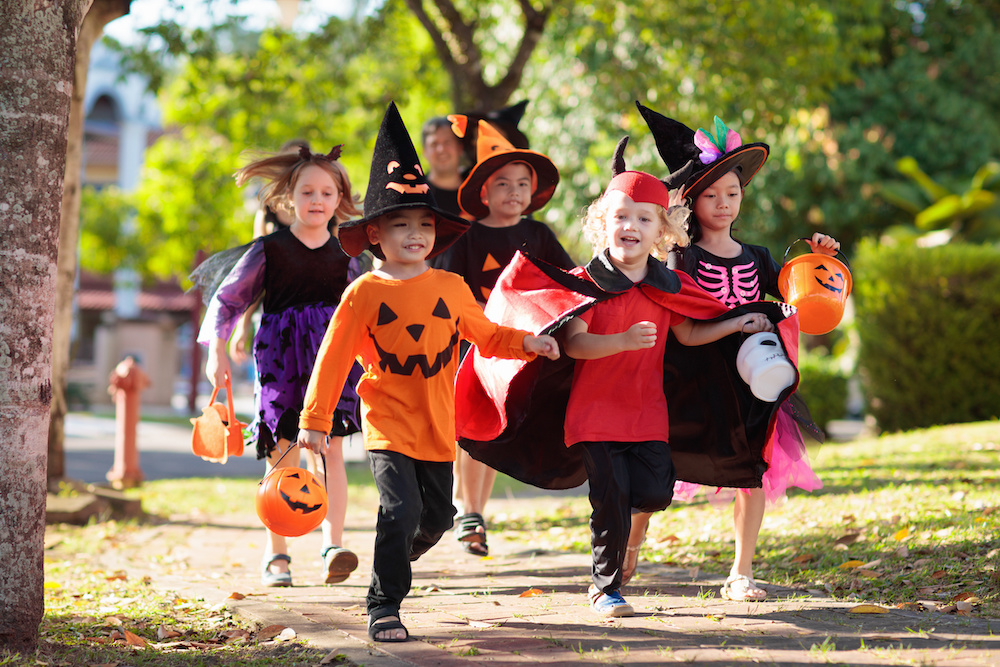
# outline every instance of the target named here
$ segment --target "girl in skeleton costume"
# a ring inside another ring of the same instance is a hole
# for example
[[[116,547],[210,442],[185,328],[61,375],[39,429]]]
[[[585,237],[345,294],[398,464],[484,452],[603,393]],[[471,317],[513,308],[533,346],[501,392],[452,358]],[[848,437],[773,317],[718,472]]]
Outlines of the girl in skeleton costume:
[[[779,266],[767,248],[741,242],[731,234],[744,196],[744,189],[768,157],[769,147],[764,143],[743,144],[740,136],[716,117],[714,135],[702,129],[694,131],[637,103],[655,138],[659,152],[672,172],[665,181],[672,187],[681,187],[692,212],[689,222],[690,245],[671,256],[671,266],[690,275],[702,287],[729,308],[764,299],[767,294],[781,300],[778,285]],[[763,476],[763,488],[705,490],[713,504],[727,504],[734,497],[735,555],[731,573],[720,592],[726,599],[760,601],[768,595],[753,579],[752,561],[766,505],[783,499],[787,489],[794,486],[810,491],[823,486],[810,467],[799,424],[804,424],[816,438],[822,440],[822,433],[812,422],[804,405],[795,394],[781,406],[769,448],[768,469]],[[650,516],[639,514],[633,518],[625,567],[626,578],[633,575]],[[834,255],[841,245],[833,237],[816,232],[808,241],[814,253]],[[689,501],[704,487],[680,480],[675,485],[674,498]]]

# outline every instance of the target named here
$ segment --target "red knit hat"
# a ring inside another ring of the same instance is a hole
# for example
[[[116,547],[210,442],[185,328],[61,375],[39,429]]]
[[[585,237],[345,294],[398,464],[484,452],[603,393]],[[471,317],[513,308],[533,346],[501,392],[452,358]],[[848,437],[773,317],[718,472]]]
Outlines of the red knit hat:
[[[669,191],[663,182],[656,177],[644,172],[634,171],[624,171],[613,177],[606,189],[606,193],[615,190],[622,192],[638,203],[650,203],[659,205],[666,209],[670,208]]]

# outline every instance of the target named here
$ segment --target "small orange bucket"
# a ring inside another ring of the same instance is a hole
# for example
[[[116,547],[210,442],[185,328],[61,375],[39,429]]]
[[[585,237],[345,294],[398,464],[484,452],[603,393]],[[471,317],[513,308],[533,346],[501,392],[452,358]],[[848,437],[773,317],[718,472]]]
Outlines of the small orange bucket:
[[[816,253],[807,253],[786,261],[779,273],[778,286],[785,301],[798,309],[800,328],[803,333],[814,335],[824,334],[834,329],[842,319],[846,300],[852,290],[852,277],[845,258],[843,262],[833,256]],[[785,252],[786,259],[792,245]]]

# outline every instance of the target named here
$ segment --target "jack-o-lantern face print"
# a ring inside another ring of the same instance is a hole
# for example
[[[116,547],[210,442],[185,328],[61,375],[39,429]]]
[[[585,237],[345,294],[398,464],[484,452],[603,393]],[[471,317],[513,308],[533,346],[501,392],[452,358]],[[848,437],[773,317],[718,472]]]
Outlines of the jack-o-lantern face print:
[[[391,179],[386,184],[385,188],[393,190],[401,194],[422,194],[428,192],[429,188],[423,177],[423,172],[419,162],[414,164],[411,171],[405,170],[397,160],[391,160],[387,165],[387,174]]]
[[[818,264],[815,270],[815,280],[825,289],[838,294],[842,292],[845,284],[844,279],[844,274],[839,271],[832,271],[824,264]]]
[[[290,510],[304,514],[310,514],[323,508],[325,503],[325,491],[316,479],[310,474],[303,475],[298,473],[291,473],[283,477],[279,485],[280,498],[285,502]]]
[[[380,305],[376,326],[369,333],[379,358],[379,367],[388,373],[409,376],[419,367],[426,379],[435,376],[450,362],[459,339],[458,320],[452,320],[450,311],[443,299],[439,298],[433,309],[425,313],[414,312],[411,308],[398,313],[385,302]],[[405,321],[407,317],[412,321]]]

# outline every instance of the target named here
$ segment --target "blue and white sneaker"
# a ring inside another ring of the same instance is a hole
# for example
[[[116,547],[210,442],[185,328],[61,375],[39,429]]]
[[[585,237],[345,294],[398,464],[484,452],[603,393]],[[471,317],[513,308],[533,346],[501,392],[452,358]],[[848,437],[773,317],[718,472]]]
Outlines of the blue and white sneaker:
[[[588,591],[588,596],[591,602],[592,607],[596,613],[605,618],[624,617],[634,616],[634,610],[632,606],[627,603],[618,590],[609,593],[605,593],[599,590],[592,584]]]

